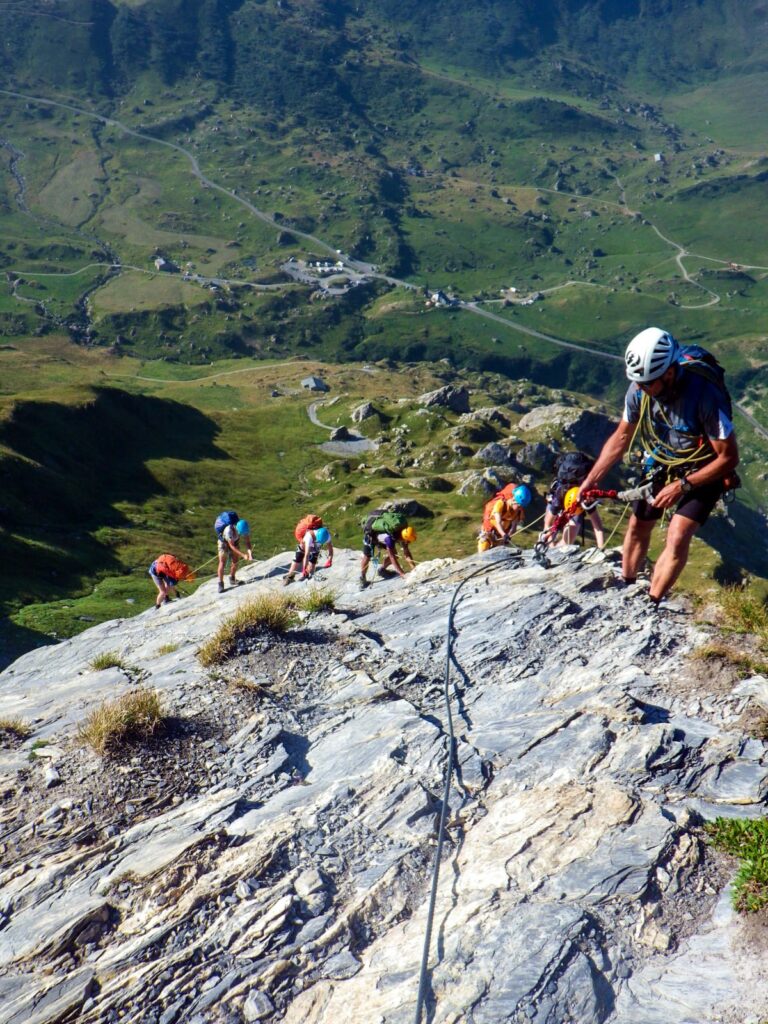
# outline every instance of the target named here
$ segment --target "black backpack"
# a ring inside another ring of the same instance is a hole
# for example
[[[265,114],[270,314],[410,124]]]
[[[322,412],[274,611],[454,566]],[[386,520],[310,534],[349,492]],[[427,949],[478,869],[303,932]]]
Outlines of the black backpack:
[[[731,420],[733,418],[732,399],[725,382],[725,371],[714,355],[698,345],[693,344],[680,347],[677,359],[678,365],[684,369],[704,378],[716,387],[721,393],[725,401],[727,414]]]
[[[595,460],[580,451],[562,453],[555,462],[556,480],[558,484],[566,489],[580,485],[587,476],[595,464]]]

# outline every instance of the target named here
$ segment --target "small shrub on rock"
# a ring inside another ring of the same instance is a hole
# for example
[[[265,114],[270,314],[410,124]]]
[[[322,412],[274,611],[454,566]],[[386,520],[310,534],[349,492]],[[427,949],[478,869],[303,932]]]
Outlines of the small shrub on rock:
[[[125,744],[149,739],[163,726],[163,718],[159,695],[156,691],[140,688],[108,701],[91,711],[78,730],[79,739],[101,755],[117,751]]]
[[[234,614],[225,620],[214,635],[196,652],[202,666],[209,667],[221,664],[235,654],[239,642],[260,632],[284,633],[299,620],[294,603],[281,594],[263,594],[243,603]]]
[[[32,732],[31,727],[20,718],[16,717],[0,717],[0,744],[10,739],[21,740],[26,739]]]
[[[330,588],[318,587],[312,587],[295,601],[295,607],[299,610],[314,614],[326,611],[334,610],[337,597],[336,592]]]
[[[111,668],[125,669],[125,664],[120,656],[115,652],[104,652],[95,656],[90,663],[91,670],[99,671]]]
[[[737,911],[751,913],[759,911],[768,906],[768,822],[765,818],[749,819],[735,819],[719,818],[704,827],[713,846],[739,859],[741,863],[733,885],[733,905]]]

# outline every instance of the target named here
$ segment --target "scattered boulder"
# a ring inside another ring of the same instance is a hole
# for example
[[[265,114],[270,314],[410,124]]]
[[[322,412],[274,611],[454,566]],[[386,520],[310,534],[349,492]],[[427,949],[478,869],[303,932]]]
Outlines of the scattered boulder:
[[[367,419],[374,417],[382,418],[381,412],[375,408],[371,402],[365,402],[357,407],[351,414],[351,419],[353,423],[360,423]]]
[[[496,440],[499,436],[499,430],[493,425],[486,421],[482,420],[473,422],[464,422],[456,426],[450,431],[449,436],[454,439],[471,443],[482,443]]]
[[[598,455],[604,443],[615,429],[616,423],[607,415],[589,410],[582,410],[580,415],[565,431],[566,435],[577,448],[593,456]]]
[[[480,420],[497,425],[505,429],[510,428],[510,419],[497,407],[485,407],[466,414],[462,415],[461,422],[472,422]]]
[[[437,476],[435,477],[420,477],[413,480],[411,484],[415,489],[419,490],[443,493],[451,492],[455,486],[448,480],[443,477]]]
[[[446,408],[455,413],[468,413],[470,409],[468,388],[462,386],[447,385],[439,389],[422,395],[418,400],[419,404],[428,408],[435,406]]]
[[[491,496],[501,489],[514,478],[507,467],[488,467],[482,472],[475,471],[468,474],[460,485],[458,493],[462,495],[478,495],[486,498]]]
[[[553,428],[560,432],[578,448],[594,456],[598,454],[604,442],[615,428],[614,422],[605,414],[558,404],[551,404],[536,408],[522,417],[518,423],[518,429],[524,432],[543,429],[551,432]]]
[[[473,456],[473,460],[489,465],[511,466],[516,464],[515,458],[508,448],[498,442],[494,442],[486,445]]]
[[[553,472],[557,454],[551,447],[539,442],[525,444],[518,452],[517,457],[519,462],[523,465],[532,468],[541,472]]]
[[[391,506],[404,514],[409,518],[433,518],[434,514],[430,509],[416,499],[405,499],[392,502]]]

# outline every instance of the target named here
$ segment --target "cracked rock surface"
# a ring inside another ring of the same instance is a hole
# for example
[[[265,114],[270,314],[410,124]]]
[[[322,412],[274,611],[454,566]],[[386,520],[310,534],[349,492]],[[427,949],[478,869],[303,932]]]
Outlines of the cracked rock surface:
[[[764,950],[730,909],[728,884],[733,868],[704,844],[701,823],[717,815],[763,815],[768,781],[765,745],[742,732],[746,716],[768,703],[768,679],[713,684],[687,657],[706,635],[681,608],[649,613],[640,587],[618,588],[610,562],[585,564],[574,550],[545,570],[525,553],[421,564],[406,580],[379,580],[360,593],[357,554],[340,550],[322,581],[337,590],[336,611],[311,616],[281,637],[261,633],[241,642],[236,656],[215,671],[201,668],[195,650],[240,603],[265,590],[279,593],[288,555],[247,566],[239,589],[218,596],[214,580],[189,597],[132,619],[103,624],[57,646],[29,653],[0,674],[0,714],[21,717],[34,727],[29,740],[0,750],[0,1024],[127,1021],[155,1024],[285,1021],[291,1024],[407,1024],[414,1016],[448,746],[443,688],[448,610],[456,585],[481,566],[487,569],[466,583],[457,602],[450,687],[456,762],[434,919],[426,1018],[435,1024],[689,1024],[758,1022],[768,1014],[768,978]],[[89,710],[140,681],[161,693],[167,727],[147,745],[100,758],[76,741],[77,727]],[[91,659],[105,651],[119,655],[126,669],[90,670]]]

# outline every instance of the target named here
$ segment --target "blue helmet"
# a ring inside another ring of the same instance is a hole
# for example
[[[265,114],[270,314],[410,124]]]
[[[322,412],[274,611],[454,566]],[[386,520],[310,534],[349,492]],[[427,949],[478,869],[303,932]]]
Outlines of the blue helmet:
[[[524,485],[519,485],[514,490],[512,494],[513,499],[517,505],[524,508],[528,506],[533,498],[528,487]]]
[[[331,538],[330,531],[326,527],[322,526],[315,531],[315,539],[319,545],[323,545],[329,542]]]
[[[243,535],[250,534],[250,527],[248,522],[244,519],[240,519],[236,524],[236,530],[239,535]]]

